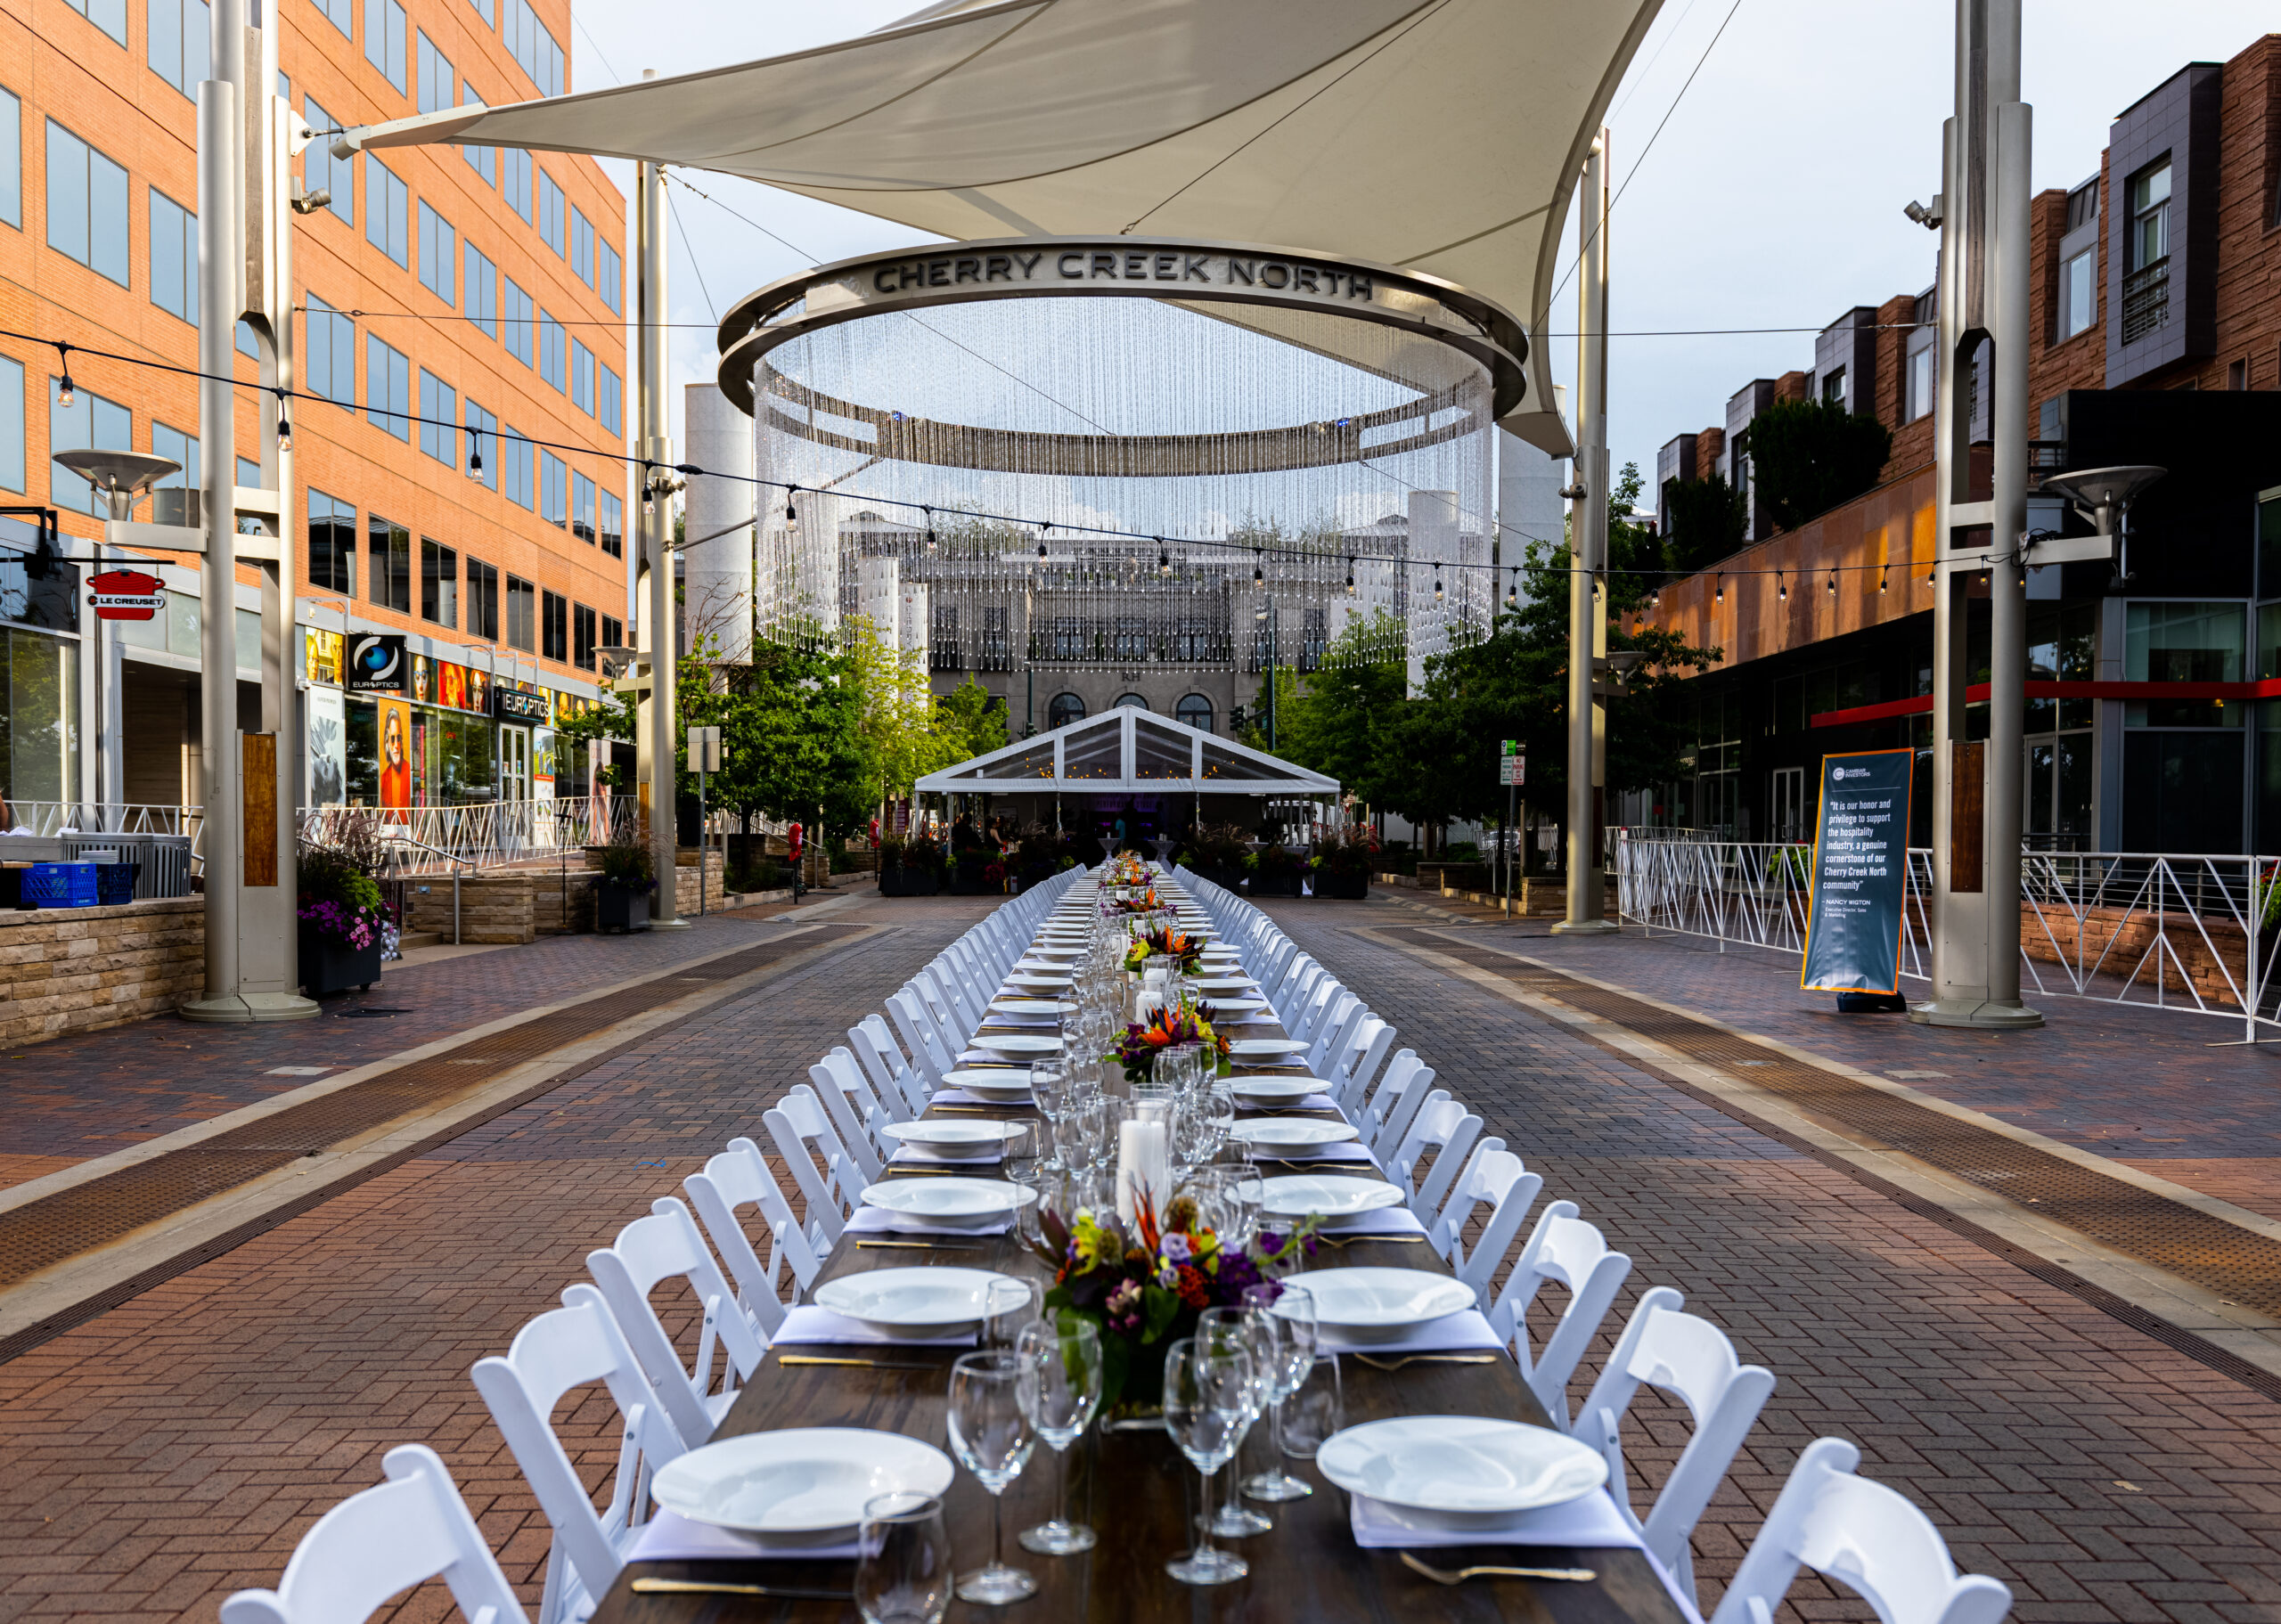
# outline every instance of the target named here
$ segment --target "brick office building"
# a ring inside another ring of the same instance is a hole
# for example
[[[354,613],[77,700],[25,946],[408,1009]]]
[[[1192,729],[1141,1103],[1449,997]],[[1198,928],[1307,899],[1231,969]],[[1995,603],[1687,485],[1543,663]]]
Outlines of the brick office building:
[[[2170,470],[2133,508],[2127,581],[2105,562],[2031,569],[2025,831],[2036,843],[2078,849],[2242,852],[2281,844],[2281,36],[2265,36],[2228,62],[2188,64],[2116,118],[2097,174],[2032,200],[2029,431],[2036,480],[2064,469],[2150,462]],[[1722,422],[1666,444],[1658,460],[1658,507],[1667,514],[1673,484],[1716,471],[1746,492],[1750,541],[1740,551],[1665,588],[1649,619],[1726,651],[1723,665],[1686,686],[1698,721],[1691,773],[1678,782],[1621,797],[1620,820],[1707,828],[1756,840],[1808,836],[1819,756],[1841,750],[1930,745],[1933,630],[1934,295],[1931,289],[1851,310],[1818,338],[1812,368],[1750,383],[1729,400]],[[1888,425],[1893,452],[1876,489],[1791,531],[1774,530],[1748,464],[1749,424],[1775,400],[1834,398]],[[2031,493],[2030,527],[2088,534],[2062,502]],[[1928,838],[1930,769],[1920,764],[1914,841]],[[1976,667],[1985,675],[1985,596],[1968,624]],[[1974,390],[1973,440],[1988,440],[1989,390]]]
[[[294,217],[294,305],[304,400],[291,407],[301,589],[295,616],[309,800],[420,804],[552,794],[557,775],[548,722],[595,697],[596,646],[622,641],[625,607],[625,217],[623,194],[592,160],[459,147],[400,150],[337,161],[317,139],[298,168],[331,203]],[[153,452],[181,462],[197,485],[197,381],[152,368],[72,354],[68,405],[57,341],[189,368],[197,365],[196,84],[209,73],[203,0],[33,0],[0,15],[0,327],[45,343],[0,336],[0,506],[59,509],[68,558],[102,534],[88,490],[50,454],[85,446]],[[280,89],[315,130],[560,92],[568,81],[568,6],[553,0],[281,0]],[[0,521],[0,616],[7,642],[5,791],[12,804],[92,799],[100,729],[78,571],[38,558],[35,514]],[[200,579],[194,557],[163,560],[168,608],[152,622],[123,624],[118,776],[102,798],[168,804],[198,801]],[[341,692],[342,632],[405,633],[412,672],[401,700]],[[241,714],[256,726],[258,674],[256,575],[241,567],[238,593]],[[239,393],[237,444],[256,451],[258,396]],[[560,793],[585,793],[585,764],[564,760]],[[240,379],[258,380],[249,333],[241,333]],[[239,485],[260,486],[260,467],[241,457]]]

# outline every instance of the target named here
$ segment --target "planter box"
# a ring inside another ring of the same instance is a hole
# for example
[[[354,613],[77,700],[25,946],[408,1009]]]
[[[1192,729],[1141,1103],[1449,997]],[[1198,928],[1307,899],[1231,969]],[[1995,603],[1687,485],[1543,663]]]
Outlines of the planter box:
[[[936,872],[930,869],[901,868],[880,870],[879,891],[882,895],[910,897],[936,895],[939,889]]]
[[[613,929],[626,932],[650,929],[650,888],[647,885],[633,885],[600,878],[594,884],[597,931],[606,932]]]
[[[312,928],[303,927],[298,933],[298,972],[304,992],[313,999],[356,988],[369,988],[380,981],[382,973],[381,943],[377,938],[364,950],[350,948]]]
[[[1250,894],[1255,897],[1292,897],[1299,895],[1303,876],[1301,870],[1290,869],[1276,873],[1256,872],[1251,876],[1249,885]]]
[[[1348,875],[1337,875],[1318,870],[1313,877],[1313,894],[1316,897],[1335,900],[1362,900],[1368,896],[1369,877],[1365,871]]]

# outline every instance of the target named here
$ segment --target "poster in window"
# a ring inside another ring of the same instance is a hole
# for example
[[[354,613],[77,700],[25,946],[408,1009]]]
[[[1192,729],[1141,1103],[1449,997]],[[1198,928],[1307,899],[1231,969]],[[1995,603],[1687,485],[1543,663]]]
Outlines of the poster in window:
[[[403,700],[382,698],[376,701],[380,711],[380,804],[385,809],[409,809],[412,804],[411,732],[411,706]]]
[[[488,673],[470,665],[465,672],[465,708],[479,715],[488,715],[490,712],[490,678]]]
[[[411,657],[412,670],[412,696],[415,702],[424,704],[432,702],[434,695],[433,662],[429,656],[413,654]]]
[[[550,801],[555,798],[556,754],[556,735],[552,729],[538,727],[533,730],[531,739],[532,796],[535,800]]]
[[[453,663],[437,660],[435,664],[437,677],[436,702],[440,706],[451,709],[467,709],[466,668]]]
[[[306,804],[313,807],[338,804],[346,802],[346,722],[344,696],[337,687],[311,687],[307,692],[307,769]]]

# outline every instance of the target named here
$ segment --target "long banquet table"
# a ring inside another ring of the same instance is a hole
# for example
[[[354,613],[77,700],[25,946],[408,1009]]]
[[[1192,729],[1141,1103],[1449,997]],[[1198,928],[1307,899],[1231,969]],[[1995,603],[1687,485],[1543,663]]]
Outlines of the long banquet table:
[[[1348,1499],[1304,1462],[1285,1465],[1316,1487],[1312,1498],[1277,1505],[1244,1502],[1274,1520],[1273,1531],[1223,1544],[1250,1563],[1249,1578],[1220,1587],[1191,1587],[1165,1574],[1165,1561],[1188,1547],[1199,1476],[1162,1430],[1103,1430],[1099,1422],[1069,1454],[1072,1516],[1099,1530],[1096,1548],[1080,1555],[1049,1558],[1020,1549],[1015,1533],[1050,1516],[1054,1462],[1042,1442],[1005,1501],[1006,1559],[1038,1579],[1038,1595],[1003,1610],[952,1602],[952,1620],[1003,1612],[1011,1624],[1162,1620],[1530,1620],[1532,1624],[1688,1624],[1687,1616],[1641,1551],[1487,1545],[1418,1550],[1420,1560],[1448,1571],[1471,1565],[1591,1568],[1597,1577],[1585,1582],[1483,1578],[1449,1587],[1409,1570],[1397,1551],[1361,1549],[1350,1531]],[[715,1439],[791,1427],[842,1426],[887,1430],[948,1449],[944,1413],[948,1368],[961,1349],[777,1342],[721,1423]],[[639,1563],[625,1569],[594,1615],[600,1624],[697,1624],[699,1620],[765,1619],[817,1624],[854,1620],[853,1562],[771,1559],[757,1561]],[[1402,1415],[1467,1414],[1545,1424],[1547,1417],[1508,1358],[1489,1364],[1419,1362],[1389,1372],[1342,1355],[1347,1424]],[[1010,1235],[921,1249],[858,1244],[892,1237],[847,1235],[825,1261],[819,1281],[866,1270],[937,1262],[1044,1279],[1048,1271]],[[959,1571],[986,1561],[990,1534],[989,1497],[961,1467],[944,1503]],[[1429,1244],[1361,1238],[1319,1249],[1309,1269],[1372,1265],[1448,1271]],[[766,1586],[852,1599],[633,1593],[631,1582],[643,1577]],[[1264,1459],[1264,1422],[1246,1444],[1247,1471]],[[783,1356],[879,1362],[875,1364],[782,1366]],[[1027,1106],[988,1110],[1008,1119],[1034,1117]],[[1245,1035],[1281,1035],[1281,1026],[1254,1023]]]

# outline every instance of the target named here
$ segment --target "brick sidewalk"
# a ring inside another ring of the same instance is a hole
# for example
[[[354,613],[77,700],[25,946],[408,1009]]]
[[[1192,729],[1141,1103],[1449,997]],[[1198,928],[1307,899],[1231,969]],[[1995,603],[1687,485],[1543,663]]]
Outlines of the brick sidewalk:
[[[1865,1473],[1904,1489],[1936,1517],[1960,1563],[2014,1585],[2022,1620],[2237,1622],[2281,1618],[2281,1408],[1835,1172],[1658,1082],[1505,999],[1344,928],[1391,912],[1296,903],[1277,910],[1295,935],[1340,974],[1547,1179],[1547,1198],[1574,1198],[1637,1261],[1626,1303],[1647,1285],[1672,1284],[1781,1378],[1772,1403],[1697,1538],[1706,1601],[1714,1596],[1805,1440],[1839,1432],[1863,1446]],[[982,910],[879,902],[837,915],[904,926],[859,955],[806,967],[674,1028],[554,1091],[0,1367],[0,1618],[210,1619],[220,1594],[274,1579],[298,1533],[343,1495],[376,1481],[388,1446],[423,1440],[445,1455],[527,1597],[536,1598],[546,1531],[465,1375],[584,1273],[583,1258],[755,1117],[854,1021]],[[616,1457],[602,1406],[585,1405],[562,1424],[591,1481]],[[1657,1424],[1634,1457],[1658,1481],[1683,1429]],[[1860,1607],[1802,1585],[1796,1618],[1865,1618]],[[1032,1473],[1010,1493],[1010,1520],[1042,1511],[1046,1475]],[[435,1616],[425,1595],[405,1615]]]

